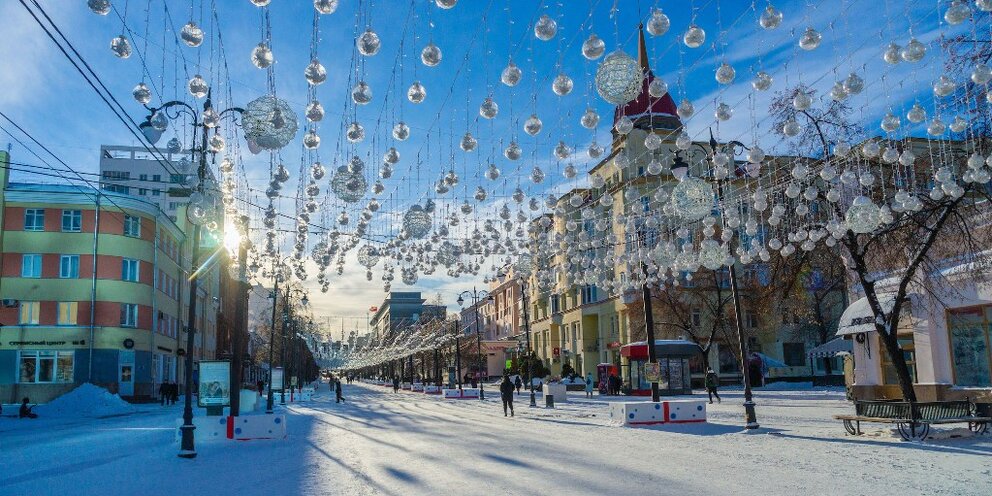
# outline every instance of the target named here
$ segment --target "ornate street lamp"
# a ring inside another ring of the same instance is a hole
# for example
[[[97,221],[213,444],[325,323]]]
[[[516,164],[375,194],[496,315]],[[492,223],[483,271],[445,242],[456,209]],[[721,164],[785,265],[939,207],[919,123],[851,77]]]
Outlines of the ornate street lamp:
[[[481,349],[481,332],[478,305],[481,300],[486,299],[492,302],[492,297],[487,290],[477,290],[473,287],[471,291],[464,291],[460,293],[457,302],[459,306],[463,306],[465,296],[471,296],[477,337],[477,351],[478,359],[477,372],[482,367],[483,359]],[[485,399],[483,381],[480,376],[479,385],[480,392],[479,396],[481,401]],[[486,368],[488,373],[488,366]]]

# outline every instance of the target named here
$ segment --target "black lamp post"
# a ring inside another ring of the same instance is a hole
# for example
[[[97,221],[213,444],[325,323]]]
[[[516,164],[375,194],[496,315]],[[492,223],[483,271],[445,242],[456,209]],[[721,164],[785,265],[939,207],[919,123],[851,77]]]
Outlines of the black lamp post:
[[[266,414],[272,414],[274,406],[272,374],[274,370],[274,344],[277,307],[279,291],[279,282],[281,277],[280,267],[292,256],[287,256],[280,262],[273,258],[273,268],[274,288],[269,297],[273,300],[270,327],[269,354],[269,378]],[[284,367],[281,387],[281,391],[284,390],[285,378],[285,371],[284,362],[281,361],[279,365]],[[282,331],[285,332],[285,326]]]
[[[473,287],[473,291],[463,291],[459,296],[457,302],[461,307],[464,303],[464,296],[471,296],[473,304],[475,324],[477,336],[477,350],[478,360],[477,371],[482,368],[483,358],[481,350],[481,331],[478,307],[480,300],[488,298],[491,302],[492,297],[487,290],[477,290]],[[480,400],[485,400],[483,381],[481,377],[479,379]],[[488,366],[486,366],[487,374],[488,376]]]
[[[187,338],[184,368],[185,379],[184,383],[185,393],[183,423],[181,427],[181,443],[179,457],[191,459],[196,457],[192,403],[193,379],[193,350],[195,343],[196,298],[197,294],[199,269],[196,263],[201,238],[200,223],[191,221],[192,226],[191,247],[191,275],[189,279],[189,294],[188,315],[186,328]],[[210,129],[217,126],[224,115],[244,112],[242,108],[234,107],[222,111],[206,122],[202,120],[194,107],[182,101],[174,100],[155,108],[146,106],[150,113],[146,120],[139,127],[147,140],[153,145],[158,141],[164,129],[156,129],[154,121],[167,123],[169,118],[176,118],[182,112],[190,113],[195,131],[198,127],[201,133],[200,148],[191,150],[200,154],[198,166],[196,192],[203,193],[203,183],[207,170],[207,153],[213,153],[208,147],[208,140]],[[214,114],[209,90],[203,105],[204,114]],[[165,117],[159,120],[158,115]]]
[[[729,265],[729,276],[734,307],[736,328],[740,353],[740,362],[744,388],[745,429],[757,429],[759,425],[756,419],[755,405],[752,394],[752,386],[747,369],[748,346],[743,332],[742,315],[736,270],[736,263]],[[703,152],[708,158],[712,159],[719,146],[710,129],[709,150],[697,143],[693,143],[692,146]],[[750,148],[737,140],[728,142],[726,146],[731,150],[731,156],[735,156]],[[705,177],[700,179],[716,183],[717,195],[717,201],[723,201],[723,184],[726,179],[720,179]],[[676,152],[675,163],[672,169],[684,169],[688,173],[689,165],[681,155],[682,152]],[[738,170],[734,162],[732,174],[742,174],[747,173]],[[648,329],[650,334],[653,327],[649,322]],[[647,296],[648,289],[645,284],[645,291]]]
[[[518,274],[517,279],[520,288],[523,310],[523,323],[526,339],[527,362],[525,378],[530,398],[530,407],[536,407],[536,395],[533,386],[533,377],[531,377],[533,366],[534,354],[531,345],[528,306],[528,289],[529,285],[526,276],[522,274]],[[497,276],[502,284],[506,276],[503,266],[498,273]]]

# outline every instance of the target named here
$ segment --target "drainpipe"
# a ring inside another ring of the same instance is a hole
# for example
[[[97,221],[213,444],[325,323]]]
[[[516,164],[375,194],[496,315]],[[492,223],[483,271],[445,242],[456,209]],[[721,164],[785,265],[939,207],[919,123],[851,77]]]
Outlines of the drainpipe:
[[[92,257],[91,291],[90,320],[88,346],[88,382],[93,383],[93,362],[95,329],[95,308],[97,292],[98,244],[99,237],[100,209],[100,203],[101,193],[98,189],[96,194]]]

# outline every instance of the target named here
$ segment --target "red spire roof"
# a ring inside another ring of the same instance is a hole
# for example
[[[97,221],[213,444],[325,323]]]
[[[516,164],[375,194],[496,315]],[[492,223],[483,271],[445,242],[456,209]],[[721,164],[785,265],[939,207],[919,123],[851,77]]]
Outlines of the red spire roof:
[[[649,84],[656,78],[650,68],[647,56],[643,25],[639,25],[638,61],[645,76],[642,83],[642,90],[637,98],[615,109],[614,122],[624,115],[636,119],[636,117],[649,114],[671,116],[677,119],[676,104],[668,92],[660,98],[651,97],[648,90]]]

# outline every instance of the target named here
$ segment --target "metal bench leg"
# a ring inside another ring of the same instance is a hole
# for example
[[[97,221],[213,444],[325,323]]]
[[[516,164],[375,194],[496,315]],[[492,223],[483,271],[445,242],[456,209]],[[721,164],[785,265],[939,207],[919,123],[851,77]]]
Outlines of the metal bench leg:
[[[988,428],[988,424],[985,422],[969,422],[968,425],[969,430],[977,435],[984,434]]]

